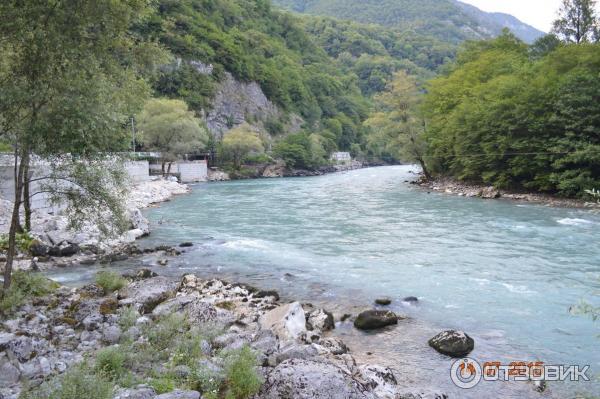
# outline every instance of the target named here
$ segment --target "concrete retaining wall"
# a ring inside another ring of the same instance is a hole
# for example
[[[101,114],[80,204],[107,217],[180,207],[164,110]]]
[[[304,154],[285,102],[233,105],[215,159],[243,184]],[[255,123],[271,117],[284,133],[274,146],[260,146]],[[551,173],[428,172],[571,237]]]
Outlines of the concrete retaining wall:
[[[200,161],[186,162],[174,162],[171,166],[170,173],[178,176],[182,183],[206,182],[208,178],[208,169],[207,162],[203,160]],[[154,164],[150,164],[150,170],[157,173],[161,173],[161,164]]]
[[[139,183],[149,181],[150,177],[149,170],[149,161],[130,161],[125,163],[125,168],[131,182],[135,184],[135,183]]]

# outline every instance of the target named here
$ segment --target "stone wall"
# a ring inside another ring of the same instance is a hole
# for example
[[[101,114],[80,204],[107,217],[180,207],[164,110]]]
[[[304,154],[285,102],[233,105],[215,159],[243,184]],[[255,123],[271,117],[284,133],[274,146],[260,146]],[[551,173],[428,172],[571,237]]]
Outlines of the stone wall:
[[[149,168],[149,161],[131,161],[126,163],[125,164],[125,168],[129,178],[131,182],[135,184],[151,180],[150,179]]]

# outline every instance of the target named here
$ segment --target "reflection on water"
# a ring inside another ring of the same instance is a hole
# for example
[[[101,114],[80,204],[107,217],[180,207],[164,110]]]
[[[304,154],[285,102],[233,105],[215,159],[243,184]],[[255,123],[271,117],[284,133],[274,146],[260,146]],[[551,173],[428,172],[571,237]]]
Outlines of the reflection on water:
[[[335,332],[348,342],[360,360],[387,364],[397,370],[400,382],[408,387],[431,387],[458,397],[566,397],[577,391],[600,392],[596,384],[554,384],[542,395],[534,392],[531,383],[482,383],[477,389],[463,392],[452,386],[449,377],[451,360],[432,351],[426,341],[443,328],[465,329],[477,342],[472,356],[483,361],[542,361],[555,364],[571,363],[590,364],[596,374],[600,369],[599,328],[589,319],[570,316],[568,308],[583,298],[597,302],[594,292],[600,290],[600,217],[584,210],[558,209],[535,205],[428,194],[403,182],[411,177],[408,167],[386,167],[312,178],[261,180],[198,185],[191,194],[146,212],[153,223],[153,235],[141,241],[141,245],[194,241],[196,246],[164,267],[154,267],[157,272],[176,276],[190,272],[278,288],[284,297],[325,304],[337,314],[352,313],[369,306],[375,297],[385,295],[394,299],[391,309],[410,317],[396,326],[371,336],[354,330],[349,323],[340,324]],[[63,270],[56,276],[66,282],[79,282],[92,277],[93,269]],[[156,264],[152,256],[114,266],[123,269]],[[409,294],[420,298],[419,306],[407,306],[400,301]]]

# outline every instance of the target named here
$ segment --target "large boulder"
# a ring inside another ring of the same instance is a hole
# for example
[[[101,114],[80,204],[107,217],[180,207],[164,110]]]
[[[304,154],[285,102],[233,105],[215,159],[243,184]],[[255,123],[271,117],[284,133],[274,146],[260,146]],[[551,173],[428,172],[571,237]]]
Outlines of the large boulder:
[[[301,359],[291,359],[283,362],[276,367],[266,376],[266,380],[261,391],[258,396],[264,399],[279,399],[283,398],[306,399],[370,399],[375,397],[370,391],[369,387],[356,379],[350,374],[334,364],[322,361]]]
[[[283,341],[300,339],[306,332],[306,322],[305,313],[300,303],[297,302],[292,303],[280,306],[262,315],[259,322],[262,329],[271,330],[275,333],[278,338]]]
[[[152,278],[133,282],[119,293],[120,303],[121,306],[128,305],[133,305],[140,310],[141,313],[151,313],[155,307],[175,295],[179,283],[163,276],[160,276]]]
[[[217,322],[223,324],[231,324],[234,320],[234,315],[229,311],[216,307],[210,303],[204,301],[197,297],[189,295],[181,295],[166,301],[157,306],[152,312],[153,316],[158,317],[165,316],[174,313],[185,313],[190,323],[197,325],[201,325],[207,323]]]
[[[363,365],[358,368],[360,374],[370,387],[378,399],[395,399],[397,392],[397,381],[391,369],[382,366],[374,365]]]
[[[357,317],[354,322],[354,326],[358,329],[363,330],[373,330],[382,328],[390,325],[394,325],[398,323],[399,317],[394,313],[390,311],[382,310],[368,310],[360,313]]]
[[[155,391],[153,388],[145,386],[139,386],[135,388],[124,388],[118,389],[112,399],[153,399],[157,396]]]
[[[474,348],[474,340],[463,331],[448,330],[440,333],[428,341],[429,345],[437,351],[445,355],[459,358],[468,355]]]
[[[335,328],[334,318],[332,314],[326,310],[316,308],[318,309],[313,309],[306,312],[306,323],[307,329],[312,330],[318,330],[323,332],[331,330]]]

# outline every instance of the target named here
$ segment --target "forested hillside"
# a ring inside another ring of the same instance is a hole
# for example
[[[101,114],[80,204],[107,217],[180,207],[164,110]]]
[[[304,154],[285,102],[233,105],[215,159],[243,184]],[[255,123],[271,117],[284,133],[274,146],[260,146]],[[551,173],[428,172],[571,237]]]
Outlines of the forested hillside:
[[[274,0],[275,4],[293,11],[316,15],[328,16],[365,23],[373,23],[406,31],[411,30],[425,36],[432,36],[446,42],[457,43],[470,39],[480,39],[489,38],[500,33],[505,26],[504,20],[480,11],[474,14],[472,9],[466,9],[459,2],[452,0]],[[530,41],[544,34],[515,19],[510,21],[510,27],[524,40]]]
[[[456,51],[456,46],[441,41],[430,36],[421,35],[411,32],[402,32],[373,24],[363,24],[323,17],[316,17],[308,16],[301,19],[304,29],[317,45],[325,50],[328,54],[338,62],[338,66],[346,73],[353,73],[357,75],[360,88],[365,95],[370,96],[385,89],[386,85],[395,71],[404,70],[423,79],[432,78],[440,66],[452,60]]]
[[[328,150],[339,148],[349,149],[352,143],[360,141],[361,124],[368,114],[368,106],[359,89],[356,76],[343,73],[322,49],[310,39],[294,16],[272,9],[269,0],[216,0],[208,2],[201,0],[159,0],[157,11],[146,24],[137,27],[138,31],[147,38],[157,41],[183,62],[165,68],[152,80],[157,95],[183,99],[197,112],[210,107],[215,84],[227,70],[239,81],[258,82],[268,98],[286,112],[299,114],[305,121],[304,130],[308,133],[320,133],[312,139]],[[195,65],[195,61],[214,65],[213,74],[203,74]],[[274,135],[282,133],[281,128],[283,121],[268,121]]]
[[[544,42],[529,48],[508,32],[494,40],[472,43],[462,50],[450,72],[429,83],[425,106],[429,126],[425,135],[429,145],[429,164],[435,172],[450,175],[462,180],[487,183],[504,188],[524,188],[537,191],[559,192],[565,195],[579,195],[600,184],[600,44],[586,43],[565,45],[554,42],[554,49],[543,46]]]

